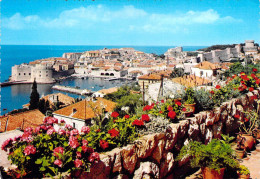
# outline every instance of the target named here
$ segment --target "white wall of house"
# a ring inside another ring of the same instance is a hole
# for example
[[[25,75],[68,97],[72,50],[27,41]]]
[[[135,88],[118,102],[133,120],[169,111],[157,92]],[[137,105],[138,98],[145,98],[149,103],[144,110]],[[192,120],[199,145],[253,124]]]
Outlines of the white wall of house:
[[[207,70],[196,68],[191,67],[191,74],[195,74],[195,76],[207,78],[211,78],[209,77],[213,76],[213,70]]]
[[[87,126],[85,124],[85,120],[73,118],[71,117],[61,115],[53,113],[53,116],[59,120],[59,122],[62,120],[64,120],[66,124],[68,124],[72,126],[73,127],[74,127],[80,131],[83,126]],[[58,130],[59,128],[59,127],[57,124],[55,127],[55,130]]]

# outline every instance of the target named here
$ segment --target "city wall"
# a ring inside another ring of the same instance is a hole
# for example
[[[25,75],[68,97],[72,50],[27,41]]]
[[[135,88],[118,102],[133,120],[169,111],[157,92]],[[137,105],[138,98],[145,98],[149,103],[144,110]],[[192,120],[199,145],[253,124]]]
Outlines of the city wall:
[[[256,105],[256,101],[250,98],[254,95],[260,96],[260,88],[237,99],[233,99],[210,111],[204,111],[194,115],[196,116],[185,120],[183,120],[178,123],[171,124],[167,129],[165,133],[157,133],[141,137],[132,144],[122,148],[117,148],[103,154],[101,154],[101,159],[98,163],[91,166],[90,172],[81,174],[81,177],[88,178],[123,178],[161,178],[169,176],[177,176],[177,173],[181,171],[184,172],[184,165],[185,167],[189,159],[185,158],[180,161],[176,161],[175,159],[179,151],[183,145],[187,144],[190,139],[200,141],[203,143],[207,143],[214,138],[220,138],[222,134],[228,134],[238,132],[239,121],[233,117],[235,114],[239,114],[244,110],[248,109],[252,104]]]

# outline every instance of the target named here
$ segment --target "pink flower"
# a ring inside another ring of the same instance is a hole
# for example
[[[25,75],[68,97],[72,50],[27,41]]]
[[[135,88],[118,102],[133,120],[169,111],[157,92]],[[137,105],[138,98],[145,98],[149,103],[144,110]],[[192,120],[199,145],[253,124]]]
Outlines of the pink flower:
[[[112,112],[111,116],[114,118],[117,118],[119,115],[120,114],[116,112]]]
[[[58,154],[62,154],[62,156],[64,152],[64,148],[62,147],[56,147],[53,151],[53,155],[57,157],[58,157]]]
[[[66,131],[65,130],[60,128],[58,131],[58,134],[61,135],[65,135],[66,133]]]
[[[54,162],[54,164],[60,167],[61,168],[63,163],[62,162],[60,159],[56,159]]]
[[[126,118],[124,119],[129,119],[130,116],[128,115],[123,116]]]
[[[78,159],[77,158],[74,162],[75,167],[77,168],[81,167],[83,163],[82,162],[82,161]]]
[[[73,129],[73,128],[70,124],[66,124],[65,127],[66,128],[69,130]]]
[[[29,140],[32,136],[31,137],[31,133],[25,132],[24,132],[21,138],[23,141]]]
[[[29,145],[25,147],[27,148],[24,149],[24,154],[26,155],[35,154],[36,153],[36,149],[33,145]]]
[[[148,114],[142,114],[141,120],[144,121],[149,122],[150,118]]]
[[[47,124],[51,124],[51,125],[55,123],[57,124],[58,123],[58,119],[53,117],[49,117],[51,116],[47,117],[44,119],[44,123]]]
[[[21,134],[20,136],[16,136],[14,139],[14,141],[18,142],[18,140],[19,142],[22,137]]]
[[[87,146],[88,145],[88,141],[84,139],[82,139],[82,144],[83,146]]]
[[[78,135],[79,133],[77,129],[74,129],[70,131],[70,135]]]
[[[10,137],[9,139],[5,140],[1,147],[1,149],[7,152],[7,147],[11,146],[13,141]]]
[[[40,128],[45,131],[47,130],[47,127],[45,125],[41,125]]]
[[[37,127],[36,127],[34,131],[36,132],[34,133],[39,133],[41,129],[41,127],[39,126]]]
[[[186,112],[186,108],[183,108],[182,111],[185,112]]]
[[[98,162],[100,159],[99,153],[95,152],[91,153],[89,157],[89,161],[92,163],[98,163]]]
[[[88,126],[84,126],[81,128],[81,132],[85,134],[88,134],[90,132],[90,128]]]
[[[81,152],[76,152],[76,154],[77,158],[81,158],[82,157]]]
[[[50,135],[51,135],[56,132],[54,128],[51,128],[47,130],[47,134]]]
[[[33,128],[31,127],[27,127],[24,131],[29,133],[32,134],[33,130]]]
[[[77,138],[73,136],[70,136],[69,140],[69,144],[73,149],[74,147],[74,149],[78,147],[79,145]]]
[[[60,120],[60,123],[65,123],[65,120],[61,119],[63,120]]]

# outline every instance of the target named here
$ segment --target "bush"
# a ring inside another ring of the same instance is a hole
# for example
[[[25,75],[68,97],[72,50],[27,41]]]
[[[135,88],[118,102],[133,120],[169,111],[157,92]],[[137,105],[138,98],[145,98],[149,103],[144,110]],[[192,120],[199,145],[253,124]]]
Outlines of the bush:
[[[213,108],[215,104],[211,96],[211,95],[208,90],[207,90],[203,88],[204,89],[195,90],[194,94],[196,105],[196,111],[200,111],[209,110],[213,109]]]

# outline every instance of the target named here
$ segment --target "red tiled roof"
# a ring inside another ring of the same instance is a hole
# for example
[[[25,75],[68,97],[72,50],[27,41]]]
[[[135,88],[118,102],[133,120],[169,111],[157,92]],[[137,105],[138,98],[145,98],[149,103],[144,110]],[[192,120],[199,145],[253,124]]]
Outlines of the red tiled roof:
[[[43,120],[45,116],[37,109],[33,110],[32,110],[24,112],[13,114],[5,116],[1,116],[0,119],[1,124],[0,127],[0,132],[5,132],[6,122],[7,122],[7,131],[14,130],[17,128],[19,128],[24,129],[28,127],[32,127],[34,128],[43,123]],[[6,121],[8,120],[8,122]]]

